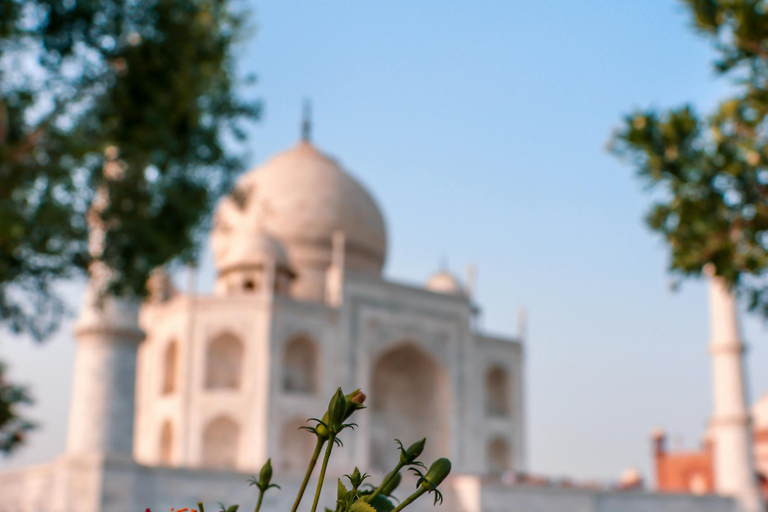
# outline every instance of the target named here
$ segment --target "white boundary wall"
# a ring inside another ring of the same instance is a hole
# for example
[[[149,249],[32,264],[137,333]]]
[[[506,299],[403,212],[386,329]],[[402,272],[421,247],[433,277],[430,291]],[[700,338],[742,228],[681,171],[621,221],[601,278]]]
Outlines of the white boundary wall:
[[[256,489],[247,485],[248,474],[236,472],[141,466],[129,460],[63,457],[52,463],[0,474],[0,512],[144,512],[148,507],[154,512],[169,512],[171,508],[193,507],[200,499],[213,511],[217,502],[239,503],[244,512],[255,504]],[[444,483],[445,502],[442,507],[433,508],[431,496],[424,497],[411,508],[413,512],[534,512],[736,512],[736,503],[731,499],[715,496],[697,496],[681,494],[662,494],[637,491],[599,491],[545,486],[482,484],[479,478],[470,476],[454,476]],[[277,473],[274,478],[283,490],[268,492],[263,507],[264,512],[289,511],[299,482],[282,480]],[[337,475],[328,475],[321,504],[331,504],[335,498]],[[314,486],[311,482],[300,511],[308,510]],[[401,498],[413,488],[413,481],[405,480],[399,492]]]

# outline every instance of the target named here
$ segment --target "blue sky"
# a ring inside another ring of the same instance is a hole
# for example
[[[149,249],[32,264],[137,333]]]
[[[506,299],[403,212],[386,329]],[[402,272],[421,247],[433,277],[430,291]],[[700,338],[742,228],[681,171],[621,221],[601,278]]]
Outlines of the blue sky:
[[[451,269],[461,274],[468,261],[478,266],[477,299],[483,310],[482,326],[492,332],[515,334],[517,308],[525,307],[529,316],[526,380],[530,471],[558,476],[614,479],[629,465],[651,476],[649,431],[656,426],[666,427],[674,445],[696,446],[710,412],[710,374],[705,290],[700,282],[689,282],[677,293],[670,292],[665,246],[641,224],[648,199],[629,167],[605,152],[606,141],[623,114],[641,106],[675,106],[688,101],[704,112],[729,90],[712,72],[712,54],[706,42],[692,33],[681,2],[674,0],[619,1],[615,0],[440,2],[373,1],[327,2],[294,0],[252,3],[254,34],[238,54],[240,70],[257,73],[260,82],[249,93],[265,101],[264,116],[249,137],[250,162],[255,165],[298,140],[302,98],[311,96],[314,113],[313,140],[338,159],[371,190],[385,213],[390,240],[386,276],[402,281],[423,282],[446,258]],[[73,349],[68,326],[42,348],[23,340],[3,340],[0,351],[18,378],[32,383],[40,404],[32,413],[45,425],[17,457],[0,463],[0,468],[45,460],[63,449]],[[768,336],[759,320],[744,318],[753,397],[768,390]],[[206,253],[200,275],[200,288],[210,288],[212,269]],[[77,284],[64,287],[75,302]]]

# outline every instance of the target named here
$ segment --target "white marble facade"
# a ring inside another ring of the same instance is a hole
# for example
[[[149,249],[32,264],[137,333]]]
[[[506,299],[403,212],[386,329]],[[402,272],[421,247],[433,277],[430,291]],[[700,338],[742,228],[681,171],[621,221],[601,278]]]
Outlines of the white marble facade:
[[[343,469],[356,464],[370,471],[385,470],[395,455],[394,437],[409,443],[427,435],[426,459],[449,456],[459,471],[483,474],[525,469],[523,352],[520,340],[484,336],[473,327],[474,304],[456,277],[442,270],[421,287],[389,282],[380,274],[386,255],[386,234],[383,217],[370,195],[345,170],[305,141],[240,178],[232,197],[224,199],[216,211],[213,241],[218,277],[213,295],[191,296],[167,291],[143,306],[140,319],[147,337],[139,349],[134,450],[138,463],[184,467],[215,467],[254,471],[270,456],[278,472],[301,473],[314,441],[311,435],[298,429],[309,417],[321,414],[334,390],[362,388],[368,395],[368,410],[356,417],[359,429],[347,439],[335,462]]]

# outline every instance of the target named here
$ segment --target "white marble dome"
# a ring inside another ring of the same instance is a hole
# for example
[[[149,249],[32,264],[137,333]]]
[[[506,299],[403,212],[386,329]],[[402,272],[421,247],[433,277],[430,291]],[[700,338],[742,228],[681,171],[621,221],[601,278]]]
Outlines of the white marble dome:
[[[426,284],[428,290],[449,295],[464,296],[465,292],[458,279],[448,271],[441,270],[429,278]]]
[[[334,232],[341,231],[345,234],[345,263],[347,268],[364,273],[380,275],[386,257],[387,239],[383,216],[372,196],[334,160],[323,154],[307,141],[301,141],[291,149],[276,156],[263,165],[244,174],[238,181],[233,193],[221,201],[215,214],[212,241],[217,266],[221,271],[222,265],[232,260],[230,253],[245,246],[240,240],[257,232],[267,233],[281,243],[296,277],[292,285],[292,296],[310,300],[323,300],[326,271],[331,261],[331,242]]]

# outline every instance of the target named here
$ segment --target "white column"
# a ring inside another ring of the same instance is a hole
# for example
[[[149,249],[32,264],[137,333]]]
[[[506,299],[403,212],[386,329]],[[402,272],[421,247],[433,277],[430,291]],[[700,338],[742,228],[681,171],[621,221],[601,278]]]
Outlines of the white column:
[[[110,297],[99,298],[99,279],[92,274],[74,331],[77,341],[67,442],[67,451],[71,453],[132,456],[133,444],[137,348],[144,335],[138,325],[138,302],[126,299],[118,299]]]
[[[747,404],[743,361],[744,347],[740,337],[735,296],[721,277],[709,277],[711,335],[710,350],[713,374],[713,414],[711,425],[714,441],[714,461],[715,485],[718,493],[735,497],[745,512],[760,512],[764,510],[756,479],[752,450],[751,421]]]

